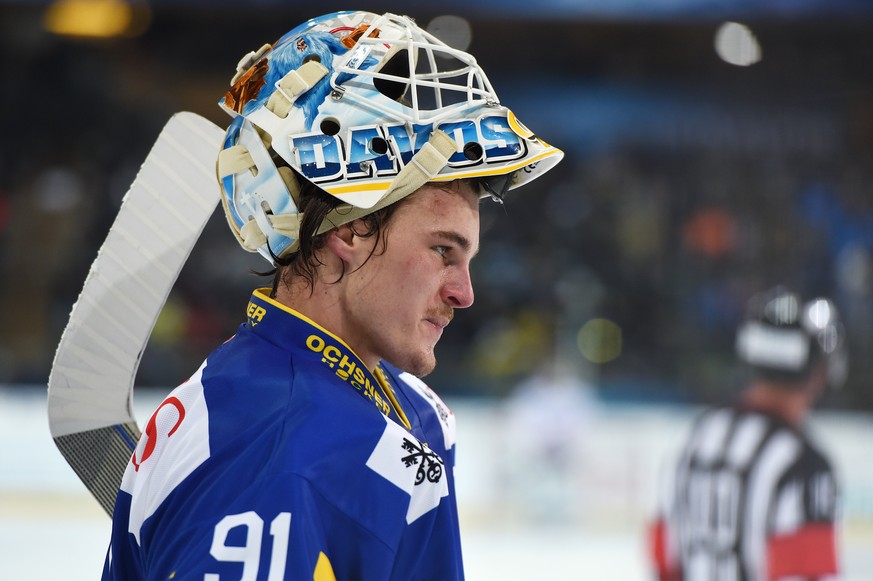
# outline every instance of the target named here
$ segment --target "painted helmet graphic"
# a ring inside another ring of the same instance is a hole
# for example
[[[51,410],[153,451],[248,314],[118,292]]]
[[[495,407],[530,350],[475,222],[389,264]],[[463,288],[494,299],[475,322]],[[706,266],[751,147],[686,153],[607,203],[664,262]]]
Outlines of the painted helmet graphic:
[[[736,348],[738,356],[760,375],[768,378],[792,382],[805,378],[818,362],[824,361],[827,366],[827,381],[832,388],[840,388],[847,378],[848,366],[845,332],[838,310],[831,300],[821,296],[805,302],[795,293],[780,286],[754,297],[750,300],[748,318],[739,328],[736,339]]]
[[[233,117],[219,155],[218,172],[227,220],[242,246],[271,260],[296,251],[300,217],[297,205],[300,179],[306,179],[341,201],[319,232],[361,217],[397,201],[430,181],[449,181],[462,178],[480,178],[486,194],[501,200],[506,191],[527,183],[555,166],[564,157],[561,151],[536,137],[499,101],[486,76],[471,55],[448,46],[404,16],[358,12],[338,12],[310,20],[240,61],[229,91],[218,104]]]

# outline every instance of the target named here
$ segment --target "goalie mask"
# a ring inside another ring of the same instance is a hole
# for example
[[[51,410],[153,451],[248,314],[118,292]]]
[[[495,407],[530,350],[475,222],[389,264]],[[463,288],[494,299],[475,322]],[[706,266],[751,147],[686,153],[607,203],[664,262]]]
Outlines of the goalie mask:
[[[825,298],[817,298],[803,303],[799,296],[781,287],[752,299],[748,318],[738,331],[736,341],[737,354],[754,372],[763,377],[784,382],[793,382],[803,380],[822,359],[826,363],[828,386],[838,388],[844,384],[848,370],[848,361],[845,343],[845,332],[836,307],[833,302]]]
[[[532,180],[559,163],[564,153],[536,137],[498,99],[484,73],[470,54],[449,47],[405,17],[389,14],[380,16],[365,12],[340,12],[313,19],[241,60],[228,92],[219,103],[232,117],[217,164],[223,203],[229,224],[243,247],[270,260],[296,251],[301,216],[297,209],[300,179],[308,180],[342,202],[327,218],[318,233],[369,214],[409,195],[427,182],[480,177],[486,194],[501,200],[505,192]]]

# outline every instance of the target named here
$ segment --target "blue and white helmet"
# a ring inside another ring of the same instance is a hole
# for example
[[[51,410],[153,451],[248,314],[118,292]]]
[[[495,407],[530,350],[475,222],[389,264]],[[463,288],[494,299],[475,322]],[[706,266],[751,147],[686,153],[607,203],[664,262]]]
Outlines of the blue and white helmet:
[[[229,91],[219,103],[233,117],[217,162],[223,202],[229,223],[243,247],[271,260],[295,251],[301,217],[297,207],[299,178],[308,180],[343,202],[320,231],[351,221],[402,199],[429,181],[449,181],[461,178],[482,178],[488,194],[500,199],[506,191],[527,183],[558,164],[564,153],[535,136],[499,101],[486,76],[471,55],[448,46],[404,16],[358,12],[338,12],[310,20],[240,61]]]

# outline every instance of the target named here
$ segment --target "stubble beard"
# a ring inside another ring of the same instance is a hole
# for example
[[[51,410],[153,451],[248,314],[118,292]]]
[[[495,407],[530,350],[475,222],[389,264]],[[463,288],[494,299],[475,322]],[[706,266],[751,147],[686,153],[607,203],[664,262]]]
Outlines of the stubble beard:
[[[433,350],[427,354],[417,357],[410,367],[412,368],[409,372],[418,377],[422,378],[430,374],[436,368],[436,359]]]
[[[426,348],[416,352],[405,354],[401,354],[396,361],[389,360],[394,366],[415,376],[422,378],[430,374],[436,368],[436,360],[433,348],[429,349]]]

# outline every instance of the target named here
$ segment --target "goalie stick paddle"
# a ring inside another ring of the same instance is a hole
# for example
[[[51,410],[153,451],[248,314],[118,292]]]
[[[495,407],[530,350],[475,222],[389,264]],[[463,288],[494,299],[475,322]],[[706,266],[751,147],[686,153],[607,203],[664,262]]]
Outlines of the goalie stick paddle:
[[[51,434],[58,449],[102,507],[111,517],[122,476],[141,433],[132,412],[133,385],[140,359],[157,318],[180,271],[220,199],[214,167],[225,131],[203,117],[185,111],[175,114],[164,127],[125,196],[118,213],[90,269],[57,348],[48,382],[48,415]]]

